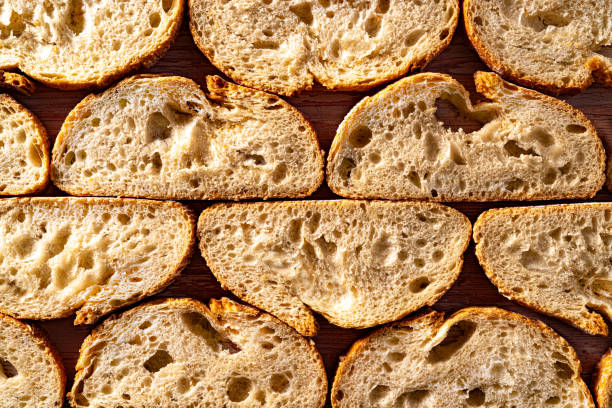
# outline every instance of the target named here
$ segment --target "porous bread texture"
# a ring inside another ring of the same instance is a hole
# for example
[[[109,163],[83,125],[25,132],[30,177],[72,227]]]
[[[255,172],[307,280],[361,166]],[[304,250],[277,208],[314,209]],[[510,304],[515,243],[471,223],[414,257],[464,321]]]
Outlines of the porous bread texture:
[[[487,211],[480,215],[474,227],[474,240],[476,244],[476,254],[489,279],[495,284],[502,295],[539,311],[566,321],[590,334],[607,336],[608,328],[602,316],[612,319],[612,279],[610,265],[612,254],[612,203],[588,203],[495,209]]]
[[[49,178],[49,144],[46,131],[39,119],[25,107],[6,94],[0,94],[0,195],[16,195],[36,193],[43,189],[47,185]]]
[[[65,317],[76,312],[75,324],[87,324],[95,322],[100,316],[162,290],[188,263],[193,249],[195,221],[191,212],[179,203],[126,199],[82,198],[29,198],[0,200],[0,301],[0,311],[19,318],[36,319],[51,319]]]
[[[596,401],[599,408],[608,408],[612,406],[612,384],[611,380],[612,374],[612,349],[609,349],[604,355],[598,365],[596,373],[594,377],[594,392]]]
[[[237,0],[229,2],[222,0],[189,0],[189,11],[191,32],[198,47],[214,65],[237,82],[251,87],[285,95],[289,95],[311,88],[315,80],[329,89],[364,90],[393,79],[425,66],[450,43],[458,22],[459,4],[457,0],[412,1],[408,0],[320,0],[316,1],[294,0]]]
[[[323,180],[323,155],[312,127],[299,111],[276,96],[229,83],[216,76],[207,77],[208,94],[204,93],[195,82],[183,77],[146,75],[132,77],[99,95],[90,95],[76,106],[65,121],[54,145],[51,176],[57,186],[72,195],[129,196],[168,199],[233,199],[283,197],[304,197],[315,191]]]
[[[356,407],[436,407],[455,408],[477,406],[526,408],[556,406],[570,408],[595,408],[590,392],[580,376],[580,363],[572,347],[560,336],[544,324],[502,309],[473,307],[460,310],[444,321],[442,313],[434,312],[388,326],[355,343],[346,356],[342,358],[333,383],[331,398],[333,408]]]
[[[466,32],[478,54],[491,69],[523,85],[555,94],[579,92],[588,87],[594,78],[608,86],[612,86],[612,61],[610,53],[603,48],[612,46],[612,3],[608,0],[575,1],[571,0],[467,0],[462,3]]]
[[[35,89],[35,84],[31,80],[24,76],[16,73],[11,72],[7,72],[0,70],[0,89],[16,92],[27,96],[31,95]]]
[[[335,200],[263,203],[219,204],[209,207],[201,215],[197,225],[201,252],[212,272],[222,285],[244,300],[271,313],[295,328],[303,335],[314,336],[318,330],[312,310],[320,313],[335,325],[351,328],[365,328],[396,320],[426,305],[432,305],[452,286],[461,271],[463,256],[470,239],[471,224],[465,216],[454,209],[433,203],[407,202],[400,203]]]
[[[447,75],[432,73],[417,74],[400,80],[371,97],[366,97],[349,112],[339,127],[328,155],[327,183],[336,194],[350,198],[423,199],[438,201],[471,201],[534,200],[592,197],[603,185],[605,178],[605,153],[595,129],[586,116],[563,101],[506,82],[494,73],[477,72],[474,76],[477,91],[493,102],[472,105],[468,92],[456,81]],[[437,116],[442,102],[454,107],[460,114],[483,124],[481,128],[470,132],[446,127]]]
[[[6,0],[0,6],[0,69],[6,70],[19,69],[27,75],[49,86],[64,89],[77,89],[94,87],[104,87],[128,72],[153,65],[168,49],[176,36],[181,23],[184,6],[184,0],[151,0],[139,1],[105,0],[46,0],[42,1]]]
[[[70,404],[74,407],[102,408],[121,405],[135,408],[164,407],[235,407],[322,408],[327,394],[327,380],[321,357],[311,341],[305,339],[291,328],[267,314],[224,298],[220,300],[211,299],[209,307],[193,299],[170,299],[137,307],[116,317],[109,318],[86,339],[82,345],[73,387],[69,395]]]
[[[0,314],[0,398],[3,408],[24,408],[28,407],[45,408],[61,408],[63,404],[66,378],[62,361],[57,351],[41,330],[4,315]]]

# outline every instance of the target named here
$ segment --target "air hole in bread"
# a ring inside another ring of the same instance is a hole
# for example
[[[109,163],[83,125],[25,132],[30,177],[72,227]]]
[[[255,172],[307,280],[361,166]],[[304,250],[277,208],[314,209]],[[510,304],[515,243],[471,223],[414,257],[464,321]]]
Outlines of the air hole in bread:
[[[429,390],[416,390],[412,391],[406,392],[398,396],[395,402],[394,407],[413,407],[420,406],[421,402],[429,395]]]
[[[447,332],[444,340],[430,350],[427,359],[430,363],[435,363],[447,361],[467,343],[474,333],[477,325],[471,321],[463,320],[454,324]]]
[[[371,37],[375,37],[378,33],[380,29],[381,19],[380,17],[376,15],[372,15],[365,20],[364,25],[364,29],[370,38]]]
[[[42,162],[43,154],[40,148],[37,144],[31,144],[29,148],[28,155],[28,159],[31,164],[36,167],[40,167],[42,166]]]
[[[164,367],[173,362],[172,356],[165,350],[157,350],[153,356],[146,360],[144,364],[144,368],[151,373],[156,373]]]
[[[289,387],[289,381],[287,377],[285,375],[281,374],[273,374],[270,379],[270,387],[274,392],[279,393],[283,393],[287,391]]]
[[[480,406],[484,404],[486,396],[484,392],[479,388],[476,388],[468,392],[468,397],[466,401],[467,402],[469,406]]]
[[[14,365],[9,362],[8,360],[0,359],[0,368],[2,372],[0,375],[3,373],[6,378],[10,378],[14,377],[18,375],[18,372]]]
[[[513,140],[510,140],[504,144],[503,148],[507,154],[513,157],[519,157],[523,155],[540,157],[540,155],[535,152],[532,148],[524,149],[519,145],[517,141]]]
[[[80,34],[84,28],[84,13],[85,15],[84,5],[82,0],[70,0],[69,4],[68,15],[68,19],[67,24],[70,30],[76,35]]]
[[[244,377],[234,377],[229,380],[227,391],[228,398],[233,402],[240,402],[245,400],[249,395],[252,387],[251,382],[248,378]]]
[[[344,157],[340,163],[338,171],[341,177],[346,180],[349,180],[352,172],[355,167],[356,167],[355,163],[352,159],[345,157]]]
[[[145,136],[146,143],[150,143],[159,140],[164,140],[170,137],[171,133],[170,121],[160,112],[153,112],[149,117],[147,121],[146,128],[146,138]]]
[[[360,125],[353,129],[349,136],[349,143],[354,147],[358,148],[362,148],[369,144],[372,138],[372,132],[370,128],[364,125]]]
[[[164,11],[164,12],[168,13],[172,7],[174,2],[174,0],[162,0],[162,7]]]
[[[556,372],[557,375],[560,379],[567,380],[571,379],[574,375],[574,372],[567,363],[559,361],[555,361],[554,365]]]
[[[289,222],[288,237],[289,241],[295,243],[300,241],[301,237],[301,230],[303,222],[303,220],[301,219],[294,219]]]
[[[529,249],[529,250],[522,252],[519,261],[523,267],[529,270],[541,270],[547,267],[543,257],[536,251]]]
[[[390,7],[390,0],[378,0],[377,4],[376,11],[377,12],[382,14],[387,13]]]
[[[570,124],[566,126],[566,130],[571,133],[578,134],[583,133],[587,131],[587,128],[581,125],[574,124]]]
[[[523,188],[526,186],[525,181],[521,179],[517,178],[513,178],[510,180],[505,182],[505,186],[504,186],[507,191],[513,192]]]
[[[82,379],[75,388],[75,394],[74,398],[76,403],[79,405],[84,406],[89,406],[89,400],[82,394],[84,390],[84,382]]]
[[[296,15],[299,20],[307,25],[311,25],[313,21],[313,17],[310,3],[303,3],[295,5],[289,6],[290,11]]]
[[[391,352],[387,354],[387,359],[392,362],[400,362],[405,358],[406,354],[402,352]]]
[[[544,147],[548,147],[554,144],[555,141],[554,138],[547,130],[540,127],[535,127],[537,128],[532,129],[528,136],[534,139]]]
[[[545,404],[550,405],[555,405],[560,403],[560,397],[556,396],[555,396],[548,398],[545,402]]]
[[[438,121],[442,122],[443,126],[453,132],[457,132],[459,129],[463,129],[465,133],[471,133],[480,130],[483,126],[483,124],[488,122],[493,119],[493,113],[486,111],[472,112],[468,110],[466,102],[461,95],[455,94],[443,93],[436,99],[435,104],[436,109],[435,114]]]
[[[474,16],[474,23],[479,26],[482,26],[483,25],[483,21],[481,17],[480,16],[476,16],[475,18]]]
[[[378,385],[372,389],[369,394],[369,400],[371,404],[376,404],[387,396],[390,390],[388,386],[382,385]]]
[[[439,40],[445,40],[449,35],[450,34],[449,29],[444,29],[440,34],[439,38],[441,39]]]
[[[430,132],[426,132],[424,135],[423,141],[425,153],[427,160],[432,161],[436,160],[440,151],[440,146],[439,146],[437,137]]]
[[[159,13],[151,13],[153,14],[149,15],[149,22],[151,27],[156,28],[158,27],[161,21],[161,17],[160,17]]]
[[[231,355],[241,351],[241,348],[216,330],[212,326],[205,316],[196,312],[189,312],[181,314],[182,321],[192,333],[203,338],[205,342],[212,350],[216,352],[224,350],[229,352]]]
[[[457,165],[465,165],[467,164],[465,159],[463,156],[459,147],[456,143],[451,142],[449,145],[449,152],[451,160]]]
[[[543,179],[543,183],[546,185],[550,185],[554,183],[556,181],[557,177],[557,171],[551,168],[548,168],[545,173]]]
[[[421,292],[427,288],[430,284],[430,282],[429,278],[425,277],[420,277],[410,282],[409,286],[409,290],[413,293],[417,293]]]
[[[280,47],[279,46],[278,42],[270,40],[258,40],[253,43],[253,48],[258,49],[277,49]]]

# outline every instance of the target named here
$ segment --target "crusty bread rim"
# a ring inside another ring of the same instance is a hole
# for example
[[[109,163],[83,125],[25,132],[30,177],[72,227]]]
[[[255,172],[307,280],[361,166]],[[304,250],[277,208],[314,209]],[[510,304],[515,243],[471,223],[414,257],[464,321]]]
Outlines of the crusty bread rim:
[[[121,204],[131,205],[137,207],[150,206],[180,209],[189,227],[187,241],[183,252],[180,256],[175,268],[171,270],[154,285],[135,298],[127,300],[119,305],[111,308],[111,311],[127,306],[159,292],[172,283],[172,282],[189,263],[195,246],[195,216],[191,210],[178,202],[119,198],[98,198],[90,197],[86,198],[76,197],[24,197],[20,198],[12,198],[0,199],[0,205],[7,202],[10,207],[20,204],[37,203],[50,203],[64,201],[81,204],[108,204],[112,205]],[[94,310],[88,311],[82,311],[83,305],[71,309],[67,309],[62,313],[51,315],[46,315],[34,313],[28,314],[15,313],[10,310],[5,310],[0,306],[0,312],[17,318],[26,319],[48,320],[62,318],[70,316],[76,312],[75,325],[89,324],[94,322],[102,316]]]
[[[401,204],[418,207],[440,206],[462,217],[467,228],[464,243],[457,261],[455,272],[444,287],[427,301],[417,308],[405,310],[377,324],[383,324],[400,319],[423,307],[433,305],[454,285],[462,270],[464,259],[464,254],[469,245],[472,231],[472,225],[467,216],[454,208],[437,203],[430,203],[419,201],[402,201],[396,202],[376,200],[371,201],[338,199],[335,200],[275,201],[268,202],[264,205],[271,206],[287,207],[292,205],[305,206],[320,204],[331,206],[341,206],[349,204],[382,205],[397,205]],[[199,248],[202,256],[211,272],[223,289],[231,291],[236,296],[245,302],[259,307],[251,296],[248,290],[242,290],[236,287],[232,288],[222,279],[221,271],[207,261],[205,252],[204,243],[200,234],[201,225],[204,219],[210,217],[213,212],[220,208],[227,208],[235,206],[257,206],[262,203],[256,202],[252,203],[216,203],[203,210],[198,219],[197,231],[199,242]],[[307,321],[284,322],[297,330],[301,335],[309,337],[316,336],[318,332],[318,324],[313,313],[321,314],[329,321],[328,317],[312,310],[310,306],[300,301],[309,312]],[[365,329],[373,326],[350,326],[354,329]]]
[[[596,368],[596,371],[593,377],[593,383],[595,398],[599,408],[609,408],[610,400],[609,402],[608,393],[612,385],[610,382],[612,375],[612,349],[609,349],[602,357]]]
[[[386,87],[372,96],[366,96],[349,111],[339,126],[328,153],[326,172],[329,187],[335,194],[354,199],[367,198],[386,199],[373,194],[345,193],[341,191],[329,182],[333,169],[331,163],[336,160],[336,156],[349,134],[349,129],[354,126],[353,118],[363,112],[372,104],[383,103],[388,94],[392,94],[403,88],[407,88],[416,83],[423,82],[430,80],[437,81],[443,80],[452,83],[457,87],[457,91],[464,97],[466,101],[470,101],[470,94],[461,84],[449,75],[445,74],[427,72],[405,77]],[[505,81],[495,73],[489,72],[477,71],[473,74],[477,92],[490,99],[496,100],[495,95],[488,90],[494,83],[520,93],[526,98],[552,104],[572,115],[577,115],[583,121],[587,128],[586,134],[594,134],[600,157],[599,164],[599,172],[600,178],[597,189],[589,193],[560,196],[548,194],[526,194],[512,200],[540,200],[578,198],[592,198],[603,186],[606,179],[605,169],[606,165],[606,155],[601,141],[594,126],[584,113],[564,101],[527,88],[519,87]],[[484,200],[480,197],[470,197],[459,200],[450,199],[441,193],[435,198],[410,198],[411,200],[457,202],[507,201],[507,198],[491,199]],[[476,110],[489,102],[481,102],[471,106]],[[611,180],[608,185],[612,186]]]
[[[459,0],[450,0],[453,4],[453,8],[458,12],[454,14],[449,33],[445,40],[440,42],[439,46],[428,52],[422,59],[411,64],[404,64],[403,66],[367,82],[357,81],[340,84],[325,86],[327,89],[341,91],[365,91],[379,85],[401,77],[408,73],[424,68],[449,45],[454,35],[459,21],[460,7]],[[189,13],[190,29],[193,38],[196,45],[209,61],[213,65],[234,81],[242,85],[252,88],[287,96],[293,96],[303,91],[312,90],[312,83],[301,88],[290,89],[270,83],[258,87],[258,83],[245,76],[241,75],[236,72],[224,68],[223,64],[215,58],[215,55],[207,52],[205,45],[198,35],[194,21],[193,10],[193,3],[206,0],[187,0]],[[311,73],[313,79],[320,83],[316,77]]]
[[[108,93],[112,93],[118,88],[132,83],[142,79],[158,79],[165,82],[181,82],[188,86],[194,86],[202,92],[202,97],[214,101],[222,100],[226,89],[230,92],[240,91],[263,97],[273,98],[286,108],[295,114],[305,128],[311,143],[315,146],[316,158],[320,163],[318,181],[308,190],[294,194],[281,194],[273,196],[273,198],[301,198],[309,196],[319,188],[324,178],[324,153],[321,149],[315,130],[310,121],[296,108],[281,98],[274,95],[228,82],[216,75],[211,75],[206,77],[208,93],[204,92],[196,82],[188,78],[169,74],[141,74],[126,78],[114,86],[98,94],[89,94],[72,109],[64,121],[55,141],[52,151],[52,158],[57,157],[67,138],[75,127],[78,126],[79,121],[85,117],[91,103],[95,100],[103,97]],[[51,179],[58,188],[71,195],[80,196],[98,195],[115,196],[112,192],[105,191],[92,193],[87,187],[75,186],[67,186],[59,180],[55,170],[54,160],[51,159]],[[132,195],[136,198],[167,199],[202,200],[201,195],[181,196],[153,192],[146,195]],[[206,197],[206,200],[232,200],[256,198],[261,198],[256,195],[243,195],[223,196],[219,194]],[[132,196],[127,190],[125,196]]]
[[[267,313],[248,305],[241,304],[225,297],[219,299],[210,298],[208,307],[202,302],[198,300],[190,298],[159,298],[147,302],[120,313],[115,313],[111,315],[98,325],[92,331],[84,340],[79,351],[79,356],[75,368],[76,370],[73,388],[67,395],[69,402],[72,407],[78,407],[73,399],[74,395],[73,393],[77,383],[77,379],[83,370],[87,366],[89,358],[88,352],[95,343],[99,334],[111,329],[115,322],[122,318],[127,318],[141,311],[139,310],[158,305],[196,309],[199,313],[221,322],[224,314],[237,313],[244,313],[253,317],[263,316],[272,321],[288,327],[292,330],[296,330],[286,323]],[[304,338],[298,334],[305,342],[310,351],[315,355],[319,366],[322,372],[326,372],[321,355],[311,339]],[[323,377],[325,381],[324,388],[321,393],[321,398],[318,407],[323,408],[326,399],[328,387],[328,383],[326,373]]]
[[[167,30],[164,37],[159,41],[157,48],[146,54],[139,57],[134,57],[126,64],[122,67],[110,72],[105,72],[95,81],[83,81],[64,79],[52,79],[36,76],[24,71],[23,72],[37,81],[47,86],[63,90],[91,90],[104,88],[121,78],[136,70],[149,68],[159,61],[166,53],[175,40],[181,26],[183,15],[185,0],[173,0],[173,4],[177,4],[176,10],[172,18],[173,22]],[[2,67],[7,70],[14,68],[21,68],[18,63],[13,66]]]
[[[66,385],[66,373],[62,359],[58,351],[51,342],[47,334],[40,328],[34,325],[30,325],[14,318],[0,313],[0,324],[10,325],[26,332],[37,344],[42,352],[50,358],[55,365],[56,377],[60,384],[54,400],[60,403],[56,407],[60,407],[63,405]]]
[[[24,106],[7,94],[0,94],[0,104],[5,103],[9,105],[17,111],[25,114],[28,116],[28,120],[33,124],[40,140],[42,157],[41,158],[44,175],[42,179],[38,183],[22,188],[8,188],[4,191],[0,193],[0,195],[18,195],[33,194],[41,191],[45,188],[49,181],[50,165],[49,141],[46,129],[37,116]]]
[[[563,321],[591,335],[595,335],[608,336],[608,327],[604,320],[604,316],[600,312],[596,311],[597,316],[601,317],[601,325],[589,322],[585,323],[584,326],[577,325],[576,322],[564,317],[559,314],[547,309],[545,305],[539,306],[522,299],[518,299],[513,292],[504,287],[496,270],[488,264],[485,258],[483,245],[481,242],[481,228],[489,219],[497,214],[512,215],[521,215],[527,213],[531,213],[548,214],[552,212],[559,213],[593,207],[612,208],[612,203],[599,202],[587,203],[561,204],[524,207],[514,207],[491,209],[486,211],[479,215],[474,225],[473,233],[473,237],[475,244],[475,253],[478,261],[489,279],[503,296],[528,308]]]
[[[350,365],[375,337],[381,336],[397,328],[404,327],[410,327],[413,322],[417,322],[421,320],[425,322],[429,319],[429,325],[434,325],[438,328],[452,320],[460,320],[471,316],[480,314],[492,318],[502,318],[526,323],[540,330],[544,335],[549,336],[560,343],[563,347],[567,347],[569,356],[573,361],[576,366],[576,375],[590,401],[591,406],[595,408],[591,394],[581,377],[581,363],[573,347],[560,335],[540,320],[531,319],[519,313],[511,312],[501,308],[495,307],[474,307],[460,309],[444,320],[444,312],[430,311],[427,313],[389,324],[376,330],[365,337],[358,340],[353,344],[345,355],[340,357],[339,364],[333,382],[331,392],[331,403],[334,408],[338,407],[337,393],[339,389],[341,377],[348,373]]]
[[[558,86],[546,81],[539,77],[527,74],[522,75],[495,57],[482,42],[473,25],[473,16],[471,10],[471,3],[478,0],[464,0],[463,5],[463,17],[467,36],[478,55],[489,68],[507,78],[524,86],[546,92],[554,95],[565,94],[575,94],[583,91],[591,85],[593,81],[593,73],[582,86]],[[599,69],[599,64],[595,63],[595,57],[585,62],[585,66],[593,72]],[[601,82],[605,84],[612,79],[607,79],[604,77]],[[612,81],[611,83],[605,86],[612,86]]]

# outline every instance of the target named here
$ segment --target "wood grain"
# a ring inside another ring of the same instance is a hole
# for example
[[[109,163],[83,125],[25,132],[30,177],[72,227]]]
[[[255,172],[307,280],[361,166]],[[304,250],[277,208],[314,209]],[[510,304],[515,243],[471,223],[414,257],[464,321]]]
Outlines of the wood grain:
[[[559,321],[528,310],[502,297],[486,277],[476,260],[472,243],[466,253],[463,271],[455,286],[433,307],[438,310],[450,313],[467,306],[498,306],[542,320],[562,335],[574,346],[583,365],[583,377],[589,386],[595,365],[611,343],[612,336],[607,338],[590,336]],[[319,86],[311,91],[287,99],[295,106],[313,123],[323,149],[328,150],[339,123],[354,104],[366,95],[371,95],[383,87],[365,93],[349,92],[330,92]],[[159,73],[171,73],[191,78],[202,85],[206,74],[220,74],[202,55],[194,44],[184,22],[180,36],[164,58],[148,72]],[[448,73],[461,82],[470,92],[474,94],[473,73],[477,70],[487,70],[470,46],[463,29],[459,28],[450,46],[425,69],[429,71]],[[62,92],[41,86],[32,97],[15,96],[39,116],[53,140],[69,111],[85,96],[87,92]],[[187,296],[206,301],[212,297],[232,296],[221,288],[197,253],[190,264],[178,279],[159,296]],[[583,93],[565,99],[571,104],[581,110],[592,120],[607,149],[612,143],[612,89],[594,86]],[[353,341],[368,334],[369,330],[348,330],[332,326],[319,316],[320,333],[314,340],[323,357],[330,382],[333,378],[339,356],[345,353]],[[72,326],[72,318],[40,323],[48,333],[64,359],[69,380],[68,389],[71,385],[80,344],[91,328]],[[476,203],[451,205],[466,214],[473,223],[482,211],[490,208],[518,205],[509,202],[492,204]],[[324,185],[311,197],[321,199],[338,198]],[[185,202],[197,214],[211,202]],[[610,201],[612,194],[603,190],[591,201]],[[44,195],[64,195],[51,186]]]

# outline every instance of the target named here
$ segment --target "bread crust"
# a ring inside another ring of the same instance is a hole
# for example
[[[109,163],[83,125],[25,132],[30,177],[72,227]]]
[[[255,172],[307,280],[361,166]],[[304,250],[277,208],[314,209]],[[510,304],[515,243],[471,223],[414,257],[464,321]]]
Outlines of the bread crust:
[[[469,245],[472,228],[471,222],[464,214],[450,207],[442,206],[462,216],[466,230],[466,234],[459,258],[453,274],[444,287],[434,296],[417,308],[407,309],[396,315],[388,317],[384,323],[398,320],[423,307],[434,305],[455,283],[461,272],[464,260],[464,254]],[[308,207],[312,205],[324,205],[332,207],[343,207],[361,202],[370,205],[391,205],[398,204],[384,201],[322,200],[310,200],[306,201],[285,201],[271,202],[267,204],[282,207]],[[244,302],[258,306],[256,300],[248,291],[228,285],[219,269],[207,262],[207,265],[224,290],[229,290]],[[318,332],[318,325],[311,309],[308,305],[303,304],[309,313],[307,318],[286,323],[293,327],[301,334],[309,337],[316,336]],[[235,206],[246,206],[250,204],[230,203],[217,203],[205,209],[199,217],[197,230],[200,239],[199,246],[201,254],[205,259],[205,248],[202,240],[201,230],[204,220],[208,217],[214,217],[214,213],[219,209]],[[433,204],[417,201],[405,201],[401,203],[407,206],[414,206],[424,208]],[[356,325],[349,328],[362,329],[371,327],[371,325]],[[335,320],[330,323],[344,327],[348,327]]]
[[[479,196],[474,196],[458,199],[452,195],[439,192],[437,197],[412,197],[408,195],[397,194],[385,197],[370,193],[356,193],[330,182],[338,153],[350,134],[349,130],[355,126],[357,121],[353,119],[371,105],[382,104],[387,96],[395,93],[404,88],[408,88],[419,82],[432,82],[446,81],[455,85],[466,101],[470,101],[470,95],[462,85],[449,75],[437,73],[422,73],[403,78],[388,86],[374,95],[365,97],[354,106],[347,114],[338,128],[328,153],[326,170],[327,184],[334,193],[343,197],[354,199],[381,199],[400,200],[405,199],[441,202],[471,202],[516,200],[521,201],[560,199],[583,199],[592,198],[602,188],[606,178],[605,170],[606,164],[605,150],[594,126],[584,113],[563,101],[530,89],[519,87],[505,81],[495,74],[490,72],[477,71],[473,74],[477,92],[489,99],[496,101],[495,89],[502,86],[520,92],[525,98],[538,100],[555,106],[573,116],[577,116],[582,124],[586,125],[589,134],[595,135],[594,141],[597,145],[599,160],[599,178],[594,189],[584,193],[554,195],[541,193],[535,194],[519,193],[511,197],[495,195],[486,193]],[[476,110],[490,102],[481,102],[472,106]]]
[[[203,0],[188,0],[188,4],[190,25],[190,30],[195,43],[200,50],[209,61],[217,68],[234,81],[242,85],[264,91],[286,96],[292,96],[311,89],[315,80],[328,89],[338,91],[365,91],[384,83],[397,79],[407,74],[424,68],[449,45],[452,40],[458,24],[459,19],[460,7],[459,0],[450,0],[456,12],[453,16],[450,32],[444,40],[436,47],[430,50],[422,59],[410,64],[405,64],[394,70],[378,77],[364,82],[356,80],[349,82],[329,82],[323,83],[310,72],[312,80],[310,83],[298,88],[289,88],[272,84],[263,84],[252,80],[246,76],[240,75],[233,71],[216,59],[214,55],[208,52],[202,39],[198,36],[194,21],[193,10],[193,4]]]
[[[185,244],[181,257],[175,268],[171,270],[157,282],[157,284],[149,288],[137,297],[126,301],[120,305],[111,307],[110,311],[125,307],[161,291],[171,284],[184,268],[189,264],[195,245],[195,216],[190,209],[177,202],[171,201],[161,201],[118,198],[91,198],[69,197],[25,197],[21,198],[7,198],[0,201],[14,205],[18,203],[27,203],[45,202],[50,203],[62,201],[83,204],[126,204],[132,206],[143,204],[153,206],[180,209],[189,226],[188,240]],[[16,314],[11,311],[0,308],[0,312],[21,319],[28,319],[45,320],[63,318],[76,313],[74,324],[79,325],[92,324],[108,312],[99,307],[92,306],[86,307],[81,306],[73,309],[67,309],[63,313],[51,315],[38,313],[34,310],[27,314]]]
[[[362,351],[376,338],[384,335],[400,327],[408,327],[430,325],[436,330],[447,322],[468,319],[474,315],[482,315],[488,318],[498,318],[525,323],[534,327],[567,348],[573,364],[576,368],[576,374],[579,379],[581,372],[581,364],[575,351],[565,339],[544,323],[538,320],[534,320],[520,314],[496,307],[469,307],[458,310],[445,320],[443,312],[431,311],[425,314],[413,317],[389,324],[356,341],[345,355],[340,357],[340,361],[333,382],[331,392],[331,403],[333,408],[337,408],[339,403],[337,393],[341,385],[344,375],[348,373],[350,366]],[[591,407],[595,408],[592,397],[585,383],[581,381],[584,393],[589,398]]]
[[[38,345],[42,352],[48,356],[53,361],[55,368],[54,376],[60,385],[60,386],[57,390],[55,399],[57,408],[59,408],[63,405],[66,385],[66,374],[62,359],[58,351],[51,342],[47,334],[40,328],[32,324],[27,324],[7,315],[0,313],[0,324],[13,326],[19,330],[26,332]]]
[[[602,357],[596,368],[595,374],[593,378],[593,383],[595,398],[599,408],[609,408],[612,401],[609,400],[609,396],[612,385],[611,381],[612,373],[612,349],[609,349]]]
[[[527,210],[541,214],[548,214],[552,212],[577,212],[585,208],[594,208],[603,207],[612,209],[611,203],[581,203],[579,204],[570,204],[548,205],[525,207],[513,207],[487,210],[480,215],[474,224],[473,237],[475,244],[475,253],[479,263],[481,265],[487,276],[503,296],[526,307],[546,315],[562,320],[579,329],[593,335],[607,336],[609,332],[608,327],[600,313],[596,312],[595,323],[585,319],[577,321],[561,314],[555,313],[554,311],[519,298],[509,288],[505,287],[496,270],[487,262],[481,242],[483,225],[495,214],[501,214],[509,219],[514,215],[521,215]]]
[[[44,177],[39,182],[27,187],[21,188],[8,188],[4,191],[0,192],[0,196],[7,195],[24,195],[37,193],[43,190],[49,182],[50,172],[50,144],[46,129],[37,116],[24,106],[7,94],[0,94],[0,105],[7,105],[19,112],[24,113],[35,127],[38,137],[41,143],[41,152],[43,156],[41,159],[44,172]]]

